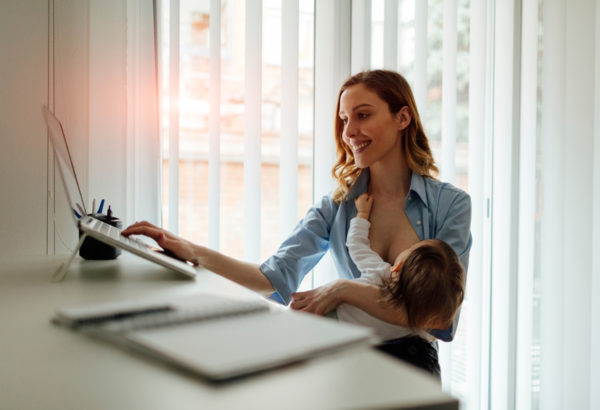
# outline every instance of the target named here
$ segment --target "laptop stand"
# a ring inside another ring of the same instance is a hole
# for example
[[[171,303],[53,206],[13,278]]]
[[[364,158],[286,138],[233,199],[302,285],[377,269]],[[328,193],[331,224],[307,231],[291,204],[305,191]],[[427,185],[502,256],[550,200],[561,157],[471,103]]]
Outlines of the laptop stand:
[[[66,276],[67,271],[75,256],[78,252],[88,234],[83,233],[80,237],[77,245],[72,254],[66,263],[62,263],[59,267],[54,273],[52,277],[52,282],[58,282],[63,281]]]

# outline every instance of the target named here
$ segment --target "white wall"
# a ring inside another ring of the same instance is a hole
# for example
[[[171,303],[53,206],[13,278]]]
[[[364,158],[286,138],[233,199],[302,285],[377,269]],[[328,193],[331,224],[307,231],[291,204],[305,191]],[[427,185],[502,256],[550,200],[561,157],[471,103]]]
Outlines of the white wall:
[[[89,67],[89,2],[73,0],[46,0],[22,2],[17,0],[0,2],[0,51],[3,55],[2,64],[0,102],[1,127],[0,131],[1,186],[4,194],[0,196],[0,231],[0,258],[63,253],[75,246],[77,234],[54,161],[40,107],[46,104],[62,121],[84,197],[87,198],[88,187]]]
[[[127,140],[127,2],[119,0],[90,0],[90,15],[89,19],[90,41],[89,69],[90,74],[89,91],[90,104],[89,109],[90,116],[89,131],[89,198],[96,198],[96,204],[102,198],[106,198],[105,211],[110,203],[115,216],[124,219],[126,208]]]
[[[34,254],[45,254],[47,245],[46,232],[47,217],[46,196],[47,139],[41,113],[41,105],[48,102],[48,0],[33,0],[25,2],[18,0],[3,0],[0,5],[0,110],[0,257],[16,257]]]
[[[88,185],[89,117],[88,113],[89,101],[89,26],[88,22],[89,8],[87,1],[69,0],[56,0],[48,2],[52,7],[49,11],[50,30],[49,47],[50,51],[48,84],[49,90],[49,107],[62,122],[82,191],[84,200],[88,199]],[[49,192],[54,192],[54,197],[48,201],[48,254],[69,252],[77,242],[77,234],[58,172],[58,168],[53,168],[53,157],[49,154]]]
[[[41,106],[46,103],[62,122],[88,212],[93,198],[107,200],[105,211],[110,203],[115,214],[127,224],[137,219],[146,219],[159,224],[160,160],[156,117],[151,3],[139,1],[103,0],[48,0],[26,1],[11,0],[0,2],[0,106],[0,188],[0,258],[19,257],[27,255],[64,254],[71,251],[77,242],[77,232],[54,161],[41,113]],[[130,39],[128,57],[128,27],[133,35]],[[128,128],[128,106],[130,110],[130,124]]]

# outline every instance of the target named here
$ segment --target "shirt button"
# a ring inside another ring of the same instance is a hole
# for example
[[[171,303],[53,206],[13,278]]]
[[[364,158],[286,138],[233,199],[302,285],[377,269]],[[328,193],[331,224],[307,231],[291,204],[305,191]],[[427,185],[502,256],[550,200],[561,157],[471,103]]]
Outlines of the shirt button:
[[[417,225],[421,225],[421,220],[418,220],[417,223]]]
[[[408,200],[411,200],[412,199],[411,196],[408,196]]]

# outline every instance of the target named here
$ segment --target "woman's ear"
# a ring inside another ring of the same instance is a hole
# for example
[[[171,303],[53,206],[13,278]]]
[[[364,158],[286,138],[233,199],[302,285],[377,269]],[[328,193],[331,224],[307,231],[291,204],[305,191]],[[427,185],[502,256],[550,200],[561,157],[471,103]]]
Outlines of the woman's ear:
[[[396,119],[398,123],[398,131],[402,131],[407,128],[410,124],[412,119],[412,115],[411,114],[408,106],[405,106],[400,109],[396,115]]]

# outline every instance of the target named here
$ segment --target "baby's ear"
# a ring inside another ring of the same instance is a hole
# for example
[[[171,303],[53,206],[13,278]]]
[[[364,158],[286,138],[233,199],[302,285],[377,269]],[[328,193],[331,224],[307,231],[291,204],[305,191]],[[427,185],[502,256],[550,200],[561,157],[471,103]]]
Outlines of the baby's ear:
[[[401,262],[403,261],[399,262],[395,265],[391,267],[391,272],[397,272],[401,269],[403,262]]]

